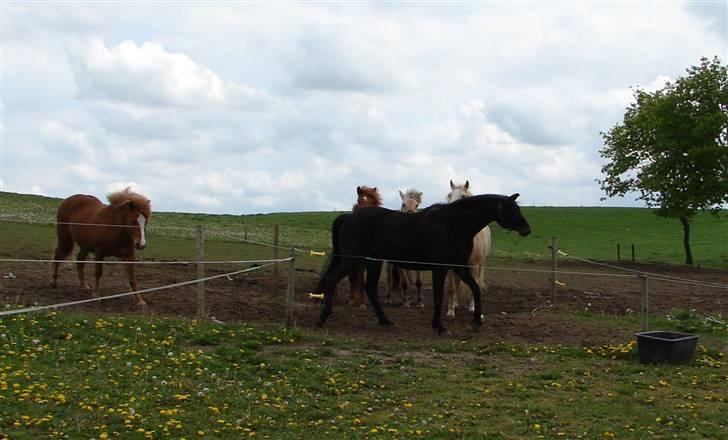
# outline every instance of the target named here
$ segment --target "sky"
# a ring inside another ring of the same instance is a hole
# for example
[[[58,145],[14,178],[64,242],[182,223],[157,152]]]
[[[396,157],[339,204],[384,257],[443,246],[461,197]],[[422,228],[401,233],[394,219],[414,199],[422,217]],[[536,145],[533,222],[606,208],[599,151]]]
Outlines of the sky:
[[[357,185],[377,186],[387,208],[400,209],[399,190],[413,187],[423,192],[423,206],[446,201],[450,180],[469,183],[473,193],[521,194],[518,201],[525,206],[644,206],[633,197],[601,199],[602,133],[620,122],[636,88],[655,91],[707,57],[728,61],[728,2],[483,2],[479,3],[295,2],[269,3],[231,2],[19,2],[3,0],[0,6],[0,190],[60,197],[82,193],[104,198],[108,192],[129,186],[150,198],[156,211],[244,214],[277,212],[347,210],[355,203]]]

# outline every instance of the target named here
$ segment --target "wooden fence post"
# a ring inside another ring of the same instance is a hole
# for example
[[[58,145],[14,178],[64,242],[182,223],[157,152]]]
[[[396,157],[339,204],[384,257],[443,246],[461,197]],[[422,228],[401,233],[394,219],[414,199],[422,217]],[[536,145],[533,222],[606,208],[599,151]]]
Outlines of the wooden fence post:
[[[620,243],[617,243],[617,263],[620,263],[621,259],[620,250]]]
[[[632,263],[635,263],[635,245],[633,244],[631,244],[631,257]]]
[[[196,226],[197,274],[198,279],[202,279],[205,275],[205,270],[203,262],[204,260],[204,248],[203,225],[198,225]],[[205,292],[204,281],[199,281],[197,284],[197,318],[200,320],[205,317]]]
[[[290,258],[288,265],[288,277],[287,290],[286,313],[286,327],[291,328],[294,322],[293,319],[294,292],[295,288],[295,262],[294,251],[295,250],[291,249],[289,254]]]
[[[557,264],[556,260],[558,247],[557,246],[557,237],[552,237],[551,249],[552,255],[552,267],[551,280],[551,284],[552,304],[556,304],[556,280],[557,280],[556,276]]]
[[[647,275],[642,274],[638,276],[640,280],[641,300],[640,316],[641,322],[641,331],[645,332],[648,331],[648,279]]]
[[[278,249],[279,241],[280,229],[278,224],[274,224],[273,229],[273,258],[278,260],[279,256],[279,247]],[[279,275],[278,264],[274,264],[273,269],[272,284],[273,282],[272,291],[275,296],[278,292],[278,287]]]

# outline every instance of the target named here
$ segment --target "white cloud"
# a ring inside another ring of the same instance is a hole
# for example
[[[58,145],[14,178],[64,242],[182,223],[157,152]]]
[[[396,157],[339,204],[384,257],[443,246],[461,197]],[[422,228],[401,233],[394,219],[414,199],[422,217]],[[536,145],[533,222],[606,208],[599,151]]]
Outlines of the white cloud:
[[[476,192],[521,193],[521,203],[549,205],[596,205],[602,195],[596,182],[601,166],[599,134],[620,120],[636,86],[655,91],[704,56],[727,54],[724,24],[707,9],[676,3],[517,3],[468,4],[256,4],[244,3],[210,4],[125,3],[41,4],[3,3],[2,42],[3,169],[0,181],[6,190],[25,192],[43,190],[57,197],[82,192],[102,197],[114,186],[130,183],[154,201],[155,210],[243,213],[277,211],[350,209],[357,185],[378,185],[388,207],[399,207],[398,190],[413,186],[424,192],[425,205],[445,200],[449,180],[469,181]]]
[[[193,108],[218,107],[249,110],[260,110],[273,103],[266,92],[241,84],[223,80],[208,68],[196,63],[184,54],[167,52],[161,44],[148,41],[139,46],[133,41],[125,40],[115,47],[108,48],[101,38],[93,38],[78,44],[68,52],[78,88],[78,94],[80,98],[103,99],[115,102],[128,102],[146,106],[175,106]]]

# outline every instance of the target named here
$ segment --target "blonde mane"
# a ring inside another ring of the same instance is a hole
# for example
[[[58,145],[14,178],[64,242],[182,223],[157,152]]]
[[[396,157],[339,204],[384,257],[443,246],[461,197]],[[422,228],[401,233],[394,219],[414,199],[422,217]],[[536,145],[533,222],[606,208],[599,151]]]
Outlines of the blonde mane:
[[[106,196],[108,201],[111,205],[124,204],[122,203],[132,202],[140,212],[148,219],[151,217],[151,202],[146,197],[131,190],[132,188],[128,187],[123,190],[110,193]]]
[[[413,188],[406,190],[405,197],[411,198],[412,199],[416,201],[418,205],[422,203],[422,197],[423,193]]]

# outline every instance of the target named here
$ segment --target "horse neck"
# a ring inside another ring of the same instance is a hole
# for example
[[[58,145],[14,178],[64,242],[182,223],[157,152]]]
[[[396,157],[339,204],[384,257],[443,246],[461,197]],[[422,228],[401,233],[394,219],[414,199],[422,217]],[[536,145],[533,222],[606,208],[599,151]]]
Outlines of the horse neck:
[[[106,205],[97,214],[95,223],[109,225],[114,225],[127,226],[124,215],[111,205]],[[123,227],[107,227],[109,235],[114,235],[119,236],[124,235],[128,235],[131,228]]]
[[[445,206],[452,207],[453,216],[461,223],[461,227],[474,235],[490,223],[499,219],[499,207],[503,197],[498,196],[484,195],[479,195],[466,198]]]

